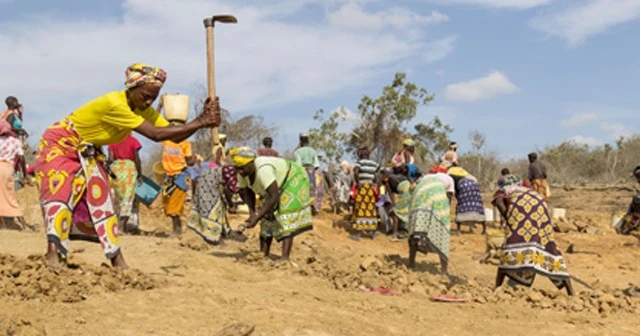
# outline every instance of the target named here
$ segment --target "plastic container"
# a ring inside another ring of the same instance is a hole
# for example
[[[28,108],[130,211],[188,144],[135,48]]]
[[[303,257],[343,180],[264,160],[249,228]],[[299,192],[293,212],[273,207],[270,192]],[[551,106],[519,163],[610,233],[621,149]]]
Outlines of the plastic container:
[[[484,208],[485,216],[485,221],[488,222],[494,222],[495,220],[494,213],[492,208]]]
[[[161,185],[163,183],[164,179],[165,171],[161,161],[157,162],[153,165],[153,170],[155,177],[155,181],[156,183]]]
[[[613,215],[612,213],[611,225],[613,228],[618,229],[622,226],[623,222],[622,221],[625,215],[624,213],[614,213]]]
[[[184,123],[188,120],[189,110],[189,96],[180,94],[167,94],[163,96],[163,101],[164,117],[169,121],[179,121]]]
[[[152,180],[146,177],[147,176],[142,176],[143,183],[137,186],[135,194],[136,199],[147,206],[149,206],[153,203],[160,193],[161,187]]]
[[[566,209],[560,208],[554,208],[552,211],[552,217],[555,221],[556,220],[563,218],[566,219]]]

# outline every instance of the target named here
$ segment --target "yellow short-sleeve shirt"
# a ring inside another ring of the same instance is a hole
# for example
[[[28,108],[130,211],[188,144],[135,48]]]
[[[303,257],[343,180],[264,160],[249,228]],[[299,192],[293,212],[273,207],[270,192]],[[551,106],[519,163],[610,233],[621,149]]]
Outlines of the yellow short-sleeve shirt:
[[[123,140],[134,129],[138,127],[146,120],[158,127],[167,127],[169,124],[160,113],[156,112],[154,108],[150,107],[142,111],[132,111],[127,102],[126,91],[121,91],[117,92],[112,92],[99,97],[87,103],[72,113],[69,117],[82,140],[89,142],[97,146],[102,146],[117,143]]]

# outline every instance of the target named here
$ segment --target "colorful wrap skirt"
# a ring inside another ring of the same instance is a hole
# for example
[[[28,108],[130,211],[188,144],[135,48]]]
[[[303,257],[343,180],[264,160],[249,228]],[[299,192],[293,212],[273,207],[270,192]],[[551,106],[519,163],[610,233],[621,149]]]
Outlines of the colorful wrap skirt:
[[[569,280],[569,274],[562,254],[556,245],[555,236],[548,207],[539,193],[523,188],[519,188],[510,194],[511,204],[507,211],[507,222],[505,230],[506,236],[506,241],[502,248],[501,262],[499,269],[507,274],[509,278],[523,285],[531,286],[537,273],[547,277],[560,289],[564,286],[563,280]]]
[[[99,242],[107,258],[111,259],[118,255],[120,248],[119,234],[117,226],[118,221],[115,209],[114,197],[110,187],[108,174],[103,164],[103,157],[93,145],[82,141],[70,120],[64,119],[45,130],[38,146],[35,169],[36,177],[40,190],[40,200],[44,218],[44,223],[48,241],[56,244],[59,252],[65,256],[68,252],[68,240],[82,239]]]
[[[372,183],[360,183],[357,188],[355,199],[355,203],[352,216],[352,221],[353,229],[357,231],[373,231],[377,230],[379,219],[376,206],[377,196],[376,192]]]
[[[138,203],[135,198],[135,194],[138,177],[138,173],[134,161],[128,160],[116,160],[110,167],[116,178],[112,180],[112,184],[116,200],[118,214],[120,218],[126,217],[129,218],[127,224],[137,228],[139,227],[139,214]]]
[[[261,238],[273,237],[279,242],[286,238],[294,237],[313,228],[311,207],[312,203],[309,192],[310,190],[310,182],[304,169],[299,165],[293,162],[289,162],[289,170],[286,179],[279,191],[279,200],[277,204],[277,208],[274,212],[273,216],[268,215],[260,223],[261,227],[260,234]]]
[[[482,198],[478,183],[474,179],[465,178],[460,181],[458,185],[458,189],[456,211],[456,215],[455,219],[456,223],[464,223],[473,224],[483,222],[486,220]]]
[[[548,183],[546,179],[545,179],[539,178],[541,179],[535,179],[531,181],[531,188],[540,194],[545,202],[548,200]]]
[[[207,242],[211,244],[216,244],[220,243],[221,239],[229,234],[231,230],[228,221],[226,213],[228,205],[226,203],[224,192],[224,187],[223,168],[221,167],[202,169],[198,178],[194,181],[195,185],[191,210],[188,219],[187,226],[203,238]]]
[[[394,212],[398,218],[407,224],[411,240],[416,241],[419,252],[425,253],[432,252],[436,252],[442,261],[448,261],[450,246],[450,205],[445,188],[441,181],[437,177],[427,176],[418,181],[413,191],[410,190],[410,183],[406,181],[401,182],[398,187],[399,198],[394,208]]]
[[[189,174],[185,171],[174,175],[167,175],[165,174],[162,187],[163,205],[163,209],[166,216],[182,216],[184,213],[184,207],[187,197],[187,191],[189,190],[190,180]]]

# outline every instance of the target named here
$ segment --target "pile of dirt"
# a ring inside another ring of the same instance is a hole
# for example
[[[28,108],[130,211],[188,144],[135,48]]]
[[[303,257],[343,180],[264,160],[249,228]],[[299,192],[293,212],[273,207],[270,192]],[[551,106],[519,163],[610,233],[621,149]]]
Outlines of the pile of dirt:
[[[11,317],[4,316],[0,316],[0,334],[2,331],[6,335],[12,336],[13,335],[47,335],[46,329],[42,323],[38,322],[28,319],[21,318],[13,316]]]
[[[406,260],[398,255],[381,256],[377,255],[361,255],[357,258],[344,259],[339,255],[322,259],[311,250],[309,252],[297,251],[297,260],[304,260],[304,262],[285,264],[274,269],[271,260],[263,257],[259,252],[250,253],[238,261],[260,267],[265,271],[272,270],[287,270],[303,276],[313,276],[329,281],[336,290],[354,290],[358,291],[383,287],[395,291],[411,295],[431,296],[441,294],[446,294],[466,299],[477,304],[508,302],[529,306],[533,308],[551,309],[567,312],[581,312],[599,314],[606,316],[617,312],[635,313],[640,312],[640,299],[631,297],[621,290],[606,287],[600,288],[596,287],[593,291],[582,292],[572,297],[568,296],[564,290],[541,290],[518,286],[504,286],[494,291],[490,284],[479,285],[474,281],[454,276],[448,277],[441,274],[437,266],[429,264],[418,264],[417,272],[406,267]]]
[[[12,255],[0,254],[0,297],[11,297],[23,300],[45,300],[68,303],[81,301],[94,294],[105,292],[117,292],[130,289],[139,290],[150,290],[164,284],[164,280],[155,279],[135,269],[121,270],[114,269],[104,264],[98,268],[82,263],[69,263],[68,267],[55,272],[47,267],[43,256],[32,255],[27,258],[19,258]]]

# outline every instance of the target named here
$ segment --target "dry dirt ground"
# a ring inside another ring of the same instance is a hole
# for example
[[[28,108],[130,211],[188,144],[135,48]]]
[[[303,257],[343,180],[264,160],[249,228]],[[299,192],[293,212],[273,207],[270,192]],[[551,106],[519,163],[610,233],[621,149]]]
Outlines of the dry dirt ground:
[[[295,239],[292,263],[275,267],[258,253],[256,230],[248,232],[249,240],[243,243],[230,241],[223,247],[210,247],[189,231],[180,239],[165,238],[170,225],[158,206],[143,210],[141,223],[146,236],[123,236],[122,247],[131,270],[118,272],[101,265],[106,261],[97,244],[71,241],[70,268],[57,275],[44,268],[42,260],[45,244],[36,190],[29,187],[18,192],[27,221],[39,225],[38,232],[0,231],[0,334],[19,335],[405,335],[629,335],[640,333],[640,299],[629,298],[622,292],[633,283],[640,284],[640,238],[636,236],[618,236],[610,227],[611,213],[625,210],[632,194],[628,192],[555,192],[549,204],[568,209],[568,220],[562,228],[569,232],[557,234],[560,247],[565,250],[571,242],[579,253],[565,254],[570,272],[590,287],[573,282],[579,296],[571,298],[553,288],[548,280],[539,277],[531,289],[505,287],[495,292],[491,291],[496,273],[495,259],[485,264],[478,260],[485,251],[486,243],[479,230],[452,237],[450,267],[452,278],[440,276],[437,255],[419,256],[417,271],[405,268],[407,253],[406,242],[392,242],[382,234],[374,241],[366,239],[356,243],[348,239],[342,218],[324,213],[314,221],[314,230]],[[468,303],[440,303],[429,301],[432,294],[447,293],[470,299]],[[383,286],[402,293],[396,296],[387,296],[363,290]],[[243,218],[234,217],[231,222],[238,225]],[[275,245],[275,257],[279,256],[279,245]]]

